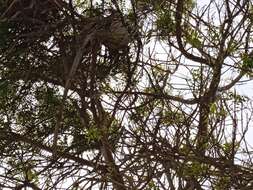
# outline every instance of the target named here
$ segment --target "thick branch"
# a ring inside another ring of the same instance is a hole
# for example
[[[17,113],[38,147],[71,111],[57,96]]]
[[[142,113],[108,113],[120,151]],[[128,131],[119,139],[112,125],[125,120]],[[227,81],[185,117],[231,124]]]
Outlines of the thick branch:
[[[100,165],[92,163],[92,162],[79,157],[74,156],[71,154],[57,150],[54,152],[55,150],[51,147],[45,145],[41,143],[24,136],[13,132],[9,132],[3,131],[1,129],[1,139],[4,140],[18,141],[26,143],[35,148],[39,148],[40,149],[48,152],[52,154],[55,153],[56,153],[56,157],[58,157],[68,159],[76,162],[82,165],[88,166],[93,168],[96,169],[100,170],[104,172],[107,172],[107,167],[103,165]]]

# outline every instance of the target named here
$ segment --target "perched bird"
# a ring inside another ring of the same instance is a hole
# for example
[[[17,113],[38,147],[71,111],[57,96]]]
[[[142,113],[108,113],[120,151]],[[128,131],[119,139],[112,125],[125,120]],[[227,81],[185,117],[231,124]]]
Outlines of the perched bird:
[[[123,49],[126,48],[131,40],[130,35],[127,28],[122,22],[121,15],[118,13],[112,12],[112,14],[110,16],[106,17],[103,18],[103,23],[99,23],[99,28],[96,34],[97,38],[101,40],[102,44],[103,44],[109,48],[115,50]]]
[[[117,13],[113,12],[112,11],[111,15],[105,17],[100,15],[100,16],[93,17],[89,18],[85,18],[83,21],[83,27],[81,31],[80,35],[82,39],[89,36],[90,37],[92,33],[93,39],[89,40],[92,41],[96,41],[104,45],[109,49],[114,50],[121,50],[127,48],[131,38],[127,28],[122,22],[121,15]]]

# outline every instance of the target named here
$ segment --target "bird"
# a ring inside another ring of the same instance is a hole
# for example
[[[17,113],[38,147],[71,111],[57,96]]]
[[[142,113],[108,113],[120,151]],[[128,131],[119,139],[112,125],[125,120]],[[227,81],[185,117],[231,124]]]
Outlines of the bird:
[[[122,23],[122,19],[120,14],[116,12],[112,12],[112,14],[108,16],[103,18],[103,22],[98,25],[100,25],[96,35],[104,45],[111,49],[116,50],[120,50],[128,47],[128,45],[130,42],[130,35],[126,26]]]

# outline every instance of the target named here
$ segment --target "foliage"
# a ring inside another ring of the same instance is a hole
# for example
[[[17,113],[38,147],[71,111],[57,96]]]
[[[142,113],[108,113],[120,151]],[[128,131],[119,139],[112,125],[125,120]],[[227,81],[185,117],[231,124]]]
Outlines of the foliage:
[[[237,86],[252,85],[253,58],[252,53],[252,1],[213,0],[204,6],[202,1],[182,0],[175,1],[127,0],[78,0],[74,1],[66,0],[23,0],[9,1],[0,1],[0,159],[0,189],[114,189],[118,190],[137,189],[155,190],[168,189],[192,190],[197,189],[252,189],[253,182],[251,129],[252,123],[252,94],[242,94]]]

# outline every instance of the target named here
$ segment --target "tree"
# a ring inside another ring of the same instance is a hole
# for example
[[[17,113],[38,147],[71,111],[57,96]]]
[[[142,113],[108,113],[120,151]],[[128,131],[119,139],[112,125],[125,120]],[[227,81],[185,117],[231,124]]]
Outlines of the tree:
[[[253,6],[251,1],[241,0],[213,0],[204,5],[191,0],[140,0],[136,1],[106,0],[97,1],[73,0],[2,0],[0,4],[1,15],[0,28],[0,145],[1,151],[0,188],[5,189],[114,189],[118,190],[137,189],[153,190],[158,189],[217,189],[252,189],[253,184],[252,153],[252,143],[250,139],[252,120],[252,97],[243,95],[236,86],[251,83],[253,63],[252,51],[253,27]]]

